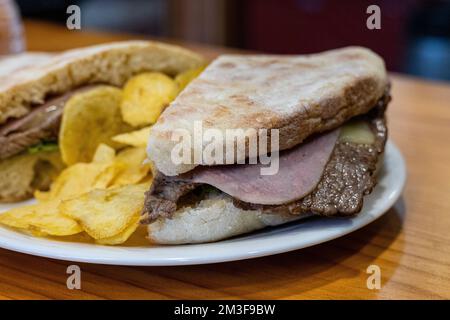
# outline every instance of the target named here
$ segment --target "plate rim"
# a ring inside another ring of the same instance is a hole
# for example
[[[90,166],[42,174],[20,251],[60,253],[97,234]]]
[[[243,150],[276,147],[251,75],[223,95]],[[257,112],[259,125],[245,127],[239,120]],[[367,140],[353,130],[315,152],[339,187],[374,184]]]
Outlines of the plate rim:
[[[339,233],[331,233],[315,241],[308,243],[301,241],[291,241],[283,244],[279,241],[269,246],[251,250],[232,251],[221,255],[211,249],[212,254],[200,256],[190,255],[174,257],[161,257],[151,258],[152,252],[159,251],[171,251],[182,248],[187,248],[189,250],[202,248],[202,251],[221,246],[234,247],[238,242],[250,245],[252,241],[264,243],[264,232],[295,226],[295,222],[289,224],[267,229],[260,231],[263,237],[255,239],[247,235],[212,243],[180,245],[149,247],[116,247],[77,243],[66,242],[29,236],[8,228],[0,227],[0,248],[25,254],[59,260],[83,263],[111,265],[134,266],[161,266],[194,265],[218,263],[249,259],[278,254],[301,249],[336,239],[362,228],[380,217],[390,209],[400,197],[405,186],[407,177],[405,160],[397,146],[389,138],[385,150],[386,154],[393,158],[399,167],[395,174],[397,183],[390,192],[390,197],[385,201],[375,215],[362,217],[359,215],[353,218],[345,218],[353,221],[359,221]],[[122,252],[138,251],[142,256],[125,259],[121,259],[91,255],[84,256],[80,253],[73,255],[70,246],[78,246],[77,250],[84,250],[83,246],[89,246],[88,250],[94,253],[100,248],[104,250]],[[8,244],[8,238],[3,237],[1,233],[6,231],[21,237],[29,238],[30,242],[35,240],[38,244],[28,247],[29,242],[17,241]],[[283,239],[283,232],[276,236],[279,240]],[[38,246],[42,241],[44,245]],[[386,174],[394,174],[392,171]],[[285,237],[289,236],[289,232]]]

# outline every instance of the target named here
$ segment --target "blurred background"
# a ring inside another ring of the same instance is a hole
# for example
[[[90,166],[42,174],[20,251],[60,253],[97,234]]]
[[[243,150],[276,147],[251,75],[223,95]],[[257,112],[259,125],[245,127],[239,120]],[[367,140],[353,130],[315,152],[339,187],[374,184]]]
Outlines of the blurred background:
[[[81,8],[82,31],[89,30],[97,30],[176,39],[184,41],[231,47],[273,53],[310,53],[350,45],[360,45],[369,47],[383,56],[389,70],[418,76],[430,79],[450,80],[450,1],[440,0],[367,1],[363,0],[70,0],[16,0],[16,4],[20,11],[22,18],[44,20],[65,26],[68,15],[65,11],[69,5],[76,4]],[[367,6],[377,4],[381,9],[381,30],[369,30],[366,26],[366,21],[369,16],[366,12]],[[19,42],[14,50],[20,50],[21,46]],[[11,0],[0,0],[0,4]]]

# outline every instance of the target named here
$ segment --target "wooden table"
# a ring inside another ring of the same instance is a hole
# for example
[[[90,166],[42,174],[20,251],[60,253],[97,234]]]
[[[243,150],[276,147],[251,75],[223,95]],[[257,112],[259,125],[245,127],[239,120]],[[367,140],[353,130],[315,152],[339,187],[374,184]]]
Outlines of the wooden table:
[[[302,250],[259,259],[211,265],[178,267],[126,267],[80,264],[82,271],[82,290],[67,290],[66,285],[66,268],[70,263],[25,255],[0,249],[0,298],[9,299],[73,298],[88,299],[155,299],[178,298],[193,299],[213,298],[276,299],[331,299],[450,298],[450,88],[448,84],[428,82],[393,74],[393,101],[388,110],[390,137],[399,147],[405,156],[408,168],[408,182],[402,198],[386,215],[363,229],[333,241]],[[29,50],[58,50],[84,45],[131,38],[126,35],[108,35],[97,33],[84,33],[35,22],[26,22],[26,28]],[[382,289],[370,290],[366,288],[367,268],[371,264],[379,265],[382,273]],[[226,50],[192,45],[187,46],[211,58]]]

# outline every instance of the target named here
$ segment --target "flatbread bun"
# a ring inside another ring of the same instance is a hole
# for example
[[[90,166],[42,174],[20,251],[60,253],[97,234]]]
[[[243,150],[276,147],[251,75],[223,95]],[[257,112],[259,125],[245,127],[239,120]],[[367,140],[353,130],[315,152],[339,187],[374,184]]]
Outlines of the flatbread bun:
[[[0,161],[0,203],[21,201],[32,197],[33,193],[36,189],[43,190],[47,189],[55,175],[63,168],[62,162],[56,168],[54,161],[50,161],[44,157],[40,157],[36,154],[29,154],[25,152],[13,157]],[[54,154],[55,161],[59,156]]]
[[[300,143],[312,134],[336,128],[353,116],[368,112],[382,96],[388,83],[384,62],[378,55],[367,49],[359,47],[348,47],[317,54],[292,56],[272,55],[223,55],[211,63],[201,75],[188,86],[163,113],[152,129],[148,144],[149,158],[164,175],[174,176],[191,170],[199,164],[175,164],[171,159],[171,152],[180,141],[172,141],[174,131],[182,129],[194,136],[194,122],[201,121],[204,129],[213,128],[223,131],[227,129],[279,129],[279,150],[288,149]],[[265,148],[262,149],[258,154],[265,154]],[[194,155],[194,143],[190,153]],[[203,148],[209,143],[204,141]]]
[[[0,56],[0,81],[3,82],[9,81],[9,77],[17,71],[19,71],[24,68],[35,67],[39,65],[47,63],[54,55],[49,53],[31,52],[17,54],[16,55]]]
[[[125,41],[71,50],[55,55],[44,63],[39,63],[34,67],[26,67],[12,74],[8,78],[0,80],[0,124],[4,122],[11,117],[20,117],[28,113],[33,104],[38,104],[43,102],[46,96],[64,93],[74,88],[87,84],[96,83],[109,84],[121,87],[132,75],[146,71],[159,71],[170,75],[174,75],[183,71],[201,66],[204,62],[200,56],[190,51],[177,46],[148,41]]]
[[[261,212],[261,210],[244,210],[234,206],[232,198],[223,193],[214,197],[202,200],[196,207],[186,207],[178,210],[171,219],[161,218],[148,225],[148,237],[151,242],[161,244],[183,244],[213,242],[261,229],[270,226],[275,226],[311,216],[311,214],[292,215],[286,214]]]

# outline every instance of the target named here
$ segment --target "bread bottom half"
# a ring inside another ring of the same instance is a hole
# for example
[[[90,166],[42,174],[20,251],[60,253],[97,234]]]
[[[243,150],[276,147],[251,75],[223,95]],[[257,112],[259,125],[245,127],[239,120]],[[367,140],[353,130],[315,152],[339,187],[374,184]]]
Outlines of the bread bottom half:
[[[51,152],[43,154],[30,154],[26,152],[4,160],[0,160],[0,203],[6,203],[22,201],[31,198],[35,190],[47,190],[53,180],[63,168],[63,166],[59,152]]]
[[[202,200],[194,207],[185,207],[178,210],[171,219],[161,218],[148,225],[148,237],[151,242],[162,244],[181,244],[213,242],[261,229],[268,226],[274,226],[311,216],[311,214],[294,215],[262,212],[262,210],[244,210],[234,206],[232,198],[224,193],[221,193],[213,197]]]

